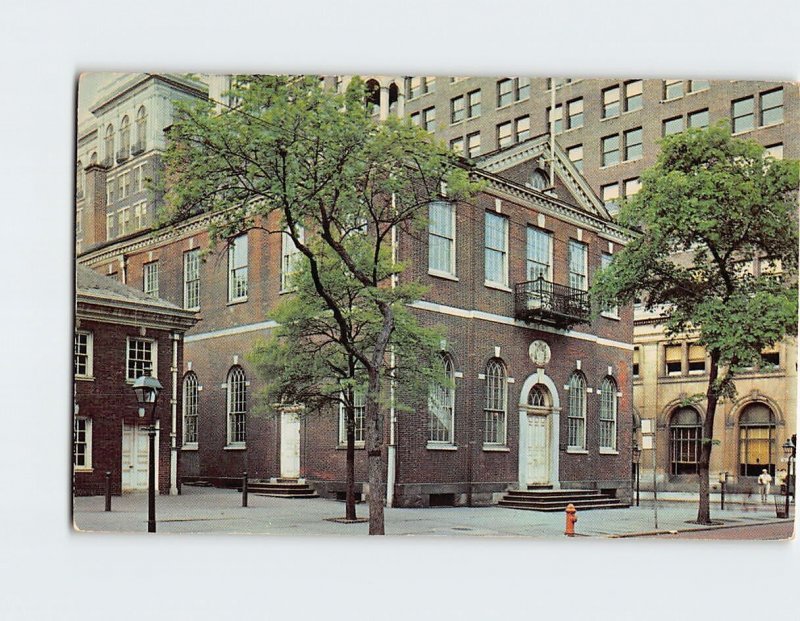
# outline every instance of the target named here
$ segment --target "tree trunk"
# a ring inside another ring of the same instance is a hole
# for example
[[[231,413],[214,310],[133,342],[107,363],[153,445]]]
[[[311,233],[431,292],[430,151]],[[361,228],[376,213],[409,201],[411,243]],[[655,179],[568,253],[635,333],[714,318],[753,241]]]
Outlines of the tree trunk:
[[[706,397],[707,403],[706,415],[703,428],[700,456],[698,465],[699,487],[699,500],[697,520],[699,524],[711,524],[710,505],[710,496],[709,473],[711,453],[713,444],[714,420],[719,397],[716,382],[719,372],[719,353],[712,350],[710,356],[709,380]]]
[[[346,512],[345,519],[350,520],[356,520],[355,494],[354,490],[355,484],[354,466],[355,446],[355,442],[354,433],[355,429],[354,406],[353,396],[354,391],[350,389],[350,396],[345,412],[346,434]]]
[[[383,462],[383,419],[379,409],[377,397],[380,389],[379,370],[371,367],[368,371],[368,388],[365,401],[366,435],[366,445],[368,464],[369,496],[369,535],[384,535],[384,512],[385,482]]]

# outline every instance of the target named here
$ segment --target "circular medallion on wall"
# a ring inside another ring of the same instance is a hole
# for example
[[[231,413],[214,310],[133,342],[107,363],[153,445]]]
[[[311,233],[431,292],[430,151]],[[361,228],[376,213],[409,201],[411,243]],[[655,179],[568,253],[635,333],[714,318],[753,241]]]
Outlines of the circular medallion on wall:
[[[549,346],[545,341],[539,340],[534,340],[529,347],[529,356],[533,363],[540,366],[547,364],[550,360],[551,356],[551,351]]]

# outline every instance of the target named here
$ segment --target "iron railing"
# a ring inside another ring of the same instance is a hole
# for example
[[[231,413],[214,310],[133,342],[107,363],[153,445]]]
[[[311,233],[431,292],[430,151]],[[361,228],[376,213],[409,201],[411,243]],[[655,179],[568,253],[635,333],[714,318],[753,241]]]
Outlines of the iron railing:
[[[515,284],[515,318],[530,322],[540,322],[554,324],[562,327],[580,323],[588,323],[590,319],[590,308],[588,292],[560,284],[553,283],[541,277],[534,280]]]

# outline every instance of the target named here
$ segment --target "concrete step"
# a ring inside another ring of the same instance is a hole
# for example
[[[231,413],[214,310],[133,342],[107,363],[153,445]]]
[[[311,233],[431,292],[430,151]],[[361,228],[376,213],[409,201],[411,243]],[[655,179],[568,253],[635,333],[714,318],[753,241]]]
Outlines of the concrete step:
[[[567,505],[561,506],[550,506],[528,505],[513,503],[501,500],[499,506],[512,509],[525,510],[544,512],[564,512]],[[620,502],[602,502],[600,503],[585,506],[581,505],[575,505],[576,510],[581,511],[601,509],[617,509],[628,508],[628,505]]]
[[[551,512],[564,511],[568,504],[573,504],[577,510],[616,508],[624,508],[628,505],[615,498],[606,495],[597,490],[510,490],[497,504],[502,507],[536,511]]]

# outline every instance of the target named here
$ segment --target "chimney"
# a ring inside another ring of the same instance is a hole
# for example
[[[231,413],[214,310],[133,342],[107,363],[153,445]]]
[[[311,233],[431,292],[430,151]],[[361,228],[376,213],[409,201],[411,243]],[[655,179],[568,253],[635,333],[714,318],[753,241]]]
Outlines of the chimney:
[[[106,168],[94,162],[85,169],[85,202],[83,218],[83,247],[88,248],[106,241]]]

